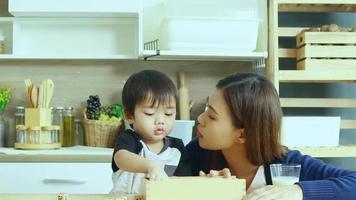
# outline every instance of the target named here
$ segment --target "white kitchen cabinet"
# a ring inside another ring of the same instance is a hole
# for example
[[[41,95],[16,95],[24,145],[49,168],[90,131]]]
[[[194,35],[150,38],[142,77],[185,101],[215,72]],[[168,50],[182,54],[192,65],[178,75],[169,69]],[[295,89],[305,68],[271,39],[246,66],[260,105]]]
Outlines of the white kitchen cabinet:
[[[241,1],[227,0],[210,0],[206,1],[200,0],[193,1],[183,0],[147,0],[143,2],[143,34],[144,48],[143,55],[145,58],[162,60],[171,59],[194,60],[257,60],[267,58],[267,2],[263,0],[245,0]]]
[[[88,193],[105,194],[109,193],[112,187],[111,174],[112,176],[111,163],[23,163],[0,163],[0,193],[75,193],[80,194]]]
[[[97,58],[115,58],[132,59],[138,57],[137,22],[135,18],[75,18],[71,19],[63,18],[28,18],[24,17],[18,18],[14,18],[14,32],[13,51],[15,55],[27,57],[34,56],[41,56],[44,58],[84,58],[88,57]]]
[[[7,23],[6,34],[12,36],[6,38],[6,54],[0,55],[1,59],[138,59],[140,50],[142,45],[139,27],[139,0],[126,1],[124,0],[88,0],[63,1],[53,0],[29,0],[27,1],[9,0],[9,12],[14,15],[13,19],[7,18],[0,19],[1,24]]]
[[[67,0],[25,0],[27,1],[19,0],[9,0],[9,11],[13,16],[20,17],[37,17],[41,16],[48,17],[60,17],[58,16],[67,17],[76,17],[80,16],[85,17],[95,17],[93,16],[102,17],[111,17],[115,16],[120,17],[134,17],[137,15],[139,7],[139,0],[129,0],[131,1],[123,0]]]
[[[0,193],[64,193],[83,194],[87,193],[108,194],[112,187],[111,174],[112,176],[111,161],[113,149],[109,148],[104,148],[80,146],[68,147],[55,150],[19,150],[11,148],[0,148]]]
[[[50,0],[9,0],[9,12],[15,16],[12,20],[0,19],[0,21],[8,20],[6,29],[12,33],[7,39],[6,54],[0,55],[0,59],[132,59],[190,60],[247,60],[260,61],[267,57],[267,2],[263,0],[244,1],[224,0],[195,1],[161,0],[78,0],[72,1]],[[199,25],[201,21],[214,22],[215,26],[205,26],[207,30],[200,28],[195,30],[187,28],[193,18]],[[188,21],[185,27],[176,26],[178,21]],[[183,41],[174,42],[177,35],[179,40],[188,38],[187,42]],[[235,33],[241,33],[245,30],[245,34],[234,37]],[[253,22],[250,27],[247,31],[246,23]],[[257,44],[241,44],[248,41]],[[251,37],[249,41],[246,37]]]

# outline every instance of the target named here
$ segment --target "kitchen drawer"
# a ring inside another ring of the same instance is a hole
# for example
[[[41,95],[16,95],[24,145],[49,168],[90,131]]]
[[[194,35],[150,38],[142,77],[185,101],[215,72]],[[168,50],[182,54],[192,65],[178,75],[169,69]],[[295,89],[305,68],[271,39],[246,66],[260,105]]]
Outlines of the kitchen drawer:
[[[82,193],[91,193],[102,194],[109,193],[112,187],[112,183],[111,178],[112,172],[110,163],[0,163],[0,193],[60,193],[58,192],[78,194]]]

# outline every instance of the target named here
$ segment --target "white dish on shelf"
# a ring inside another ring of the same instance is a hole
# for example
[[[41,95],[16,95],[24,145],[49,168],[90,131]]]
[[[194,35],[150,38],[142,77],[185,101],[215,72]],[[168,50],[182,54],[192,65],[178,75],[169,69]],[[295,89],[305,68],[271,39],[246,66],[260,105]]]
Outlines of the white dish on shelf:
[[[281,143],[288,147],[309,147],[332,146],[338,146],[339,144],[340,123],[341,121],[340,117],[324,117],[302,116],[289,116],[287,117],[283,117],[283,122],[281,132]]]
[[[177,18],[169,18],[163,19],[161,26],[161,49],[174,50],[199,50],[203,51],[220,50],[230,50],[234,51],[241,50],[248,52],[252,52],[256,49],[259,23],[260,19],[248,19],[226,18],[216,18],[202,17],[190,18],[181,17]]]
[[[179,138],[183,140],[184,145],[186,145],[191,141],[192,137],[192,132],[195,121],[193,120],[176,120],[175,123],[175,125],[169,136]]]

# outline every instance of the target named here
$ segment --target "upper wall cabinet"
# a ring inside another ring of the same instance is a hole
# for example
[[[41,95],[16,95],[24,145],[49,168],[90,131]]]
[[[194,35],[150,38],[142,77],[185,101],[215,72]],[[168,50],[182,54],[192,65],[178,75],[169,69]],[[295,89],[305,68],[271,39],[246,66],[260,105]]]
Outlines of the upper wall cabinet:
[[[267,1],[261,0],[157,0],[9,0],[9,12],[15,17],[11,18],[0,18],[0,32],[5,38],[5,54],[0,54],[0,59],[140,59],[211,60],[262,60],[267,57]]]
[[[142,2],[143,4],[143,33],[144,49],[143,54],[146,58],[163,59],[220,59],[228,60],[233,59],[248,59],[265,58],[267,55],[267,5],[265,0],[193,0],[146,0]]]
[[[7,25],[4,29],[6,34],[5,51],[6,55],[1,55],[0,58],[17,59],[137,59],[142,45],[139,28],[140,20],[140,4],[139,0],[132,0],[128,1],[120,0],[75,0],[71,1],[53,0],[9,0],[9,12],[14,15],[13,20],[8,19],[3,19],[1,23]],[[6,37],[10,33],[12,30],[12,37]]]
[[[26,17],[33,16],[37,17],[42,16],[47,17],[45,16],[66,17],[70,16],[101,17],[137,17],[137,13],[139,12],[139,0],[24,0],[9,0],[9,11],[13,16],[18,17]]]

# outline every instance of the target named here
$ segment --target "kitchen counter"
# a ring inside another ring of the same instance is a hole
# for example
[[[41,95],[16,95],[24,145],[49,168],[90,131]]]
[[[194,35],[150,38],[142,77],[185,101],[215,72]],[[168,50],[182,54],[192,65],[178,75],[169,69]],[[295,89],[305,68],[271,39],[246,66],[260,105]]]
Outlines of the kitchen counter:
[[[0,162],[111,162],[113,150],[112,148],[91,147],[85,146],[75,146],[73,147],[66,147],[58,149],[52,150],[20,150],[12,148],[0,148]]]
[[[58,193],[60,194],[0,194],[0,199],[5,198],[3,199],[12,200],[20,200],[24,199],[31,200],[54,200],[52,199],[59,200],[143,200],[144,198],[143,196],[139,195],[126,195],[118,196],[118,197],[107,194],[62,194]]]

